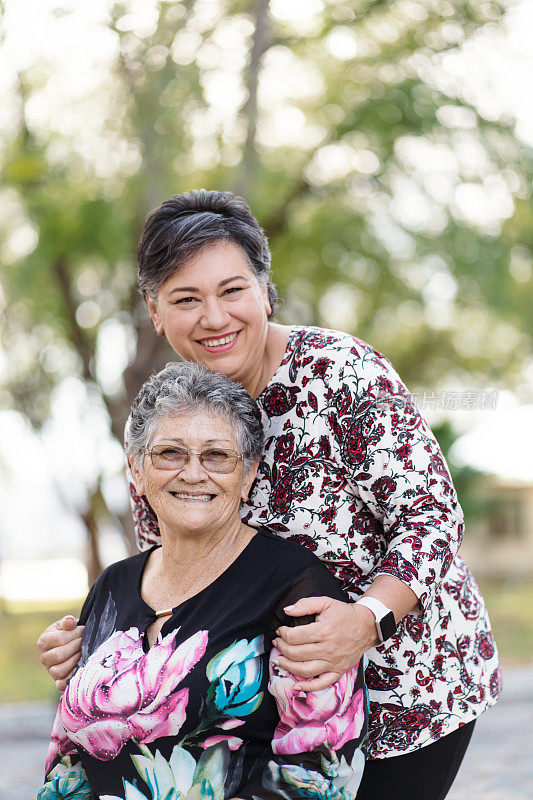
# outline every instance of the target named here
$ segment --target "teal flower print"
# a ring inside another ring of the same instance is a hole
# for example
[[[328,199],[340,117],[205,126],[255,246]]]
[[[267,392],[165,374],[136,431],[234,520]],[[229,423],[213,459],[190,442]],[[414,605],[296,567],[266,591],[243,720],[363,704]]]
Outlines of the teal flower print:
[[[323,773],[321,773],[292,764],[279,764],[272,760],[267,764],[263,777],[263,782],[265,786],[287,800],[294,800],[298,798],[302,800],[354,800],[361,780],[364,766],[364,755],[360,749],[356,750],[350,766],[343,755],[339,761],[335,752],[327,748],[330,758],[321,757]]]
[[[263,636],[259,636],[249,642],[245,639],[239,640],[213,657],[207,665],[206,673],[211,685],[208,692],[207,704],[213,706],[217,712],[238,717],[249,715],[257,709],[263,700],[263,693],[260,689],[263,671],[261,656],[265,651]]]
[[[93,795],[84,770],[80,765],[69,767],[63,763],[57,765],[47,776],[47,781],[40,789],[37,796],[37,800],[92,800]]]
[[[229,750],[226,743],[221,743],[207,749],[196,762],[193,756],[181,746],[175,746],[168,762],[158,750],[153,754],[146,746],[140,745],[141,755],[131,755],[137,771],[149,788],[149,800],[224,800],[224,786],[230,760]],[[147,800],[146,795],[135,785],[127,781],[123,781],[125,794],[124,798],[108,795],[102,795],[100,800]]]

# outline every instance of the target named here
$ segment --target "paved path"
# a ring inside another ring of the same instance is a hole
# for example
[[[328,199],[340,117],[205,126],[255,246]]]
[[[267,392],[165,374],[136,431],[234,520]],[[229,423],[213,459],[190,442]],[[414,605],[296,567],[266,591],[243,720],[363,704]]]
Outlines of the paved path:
[[[480,718],[461,770],[447,800],[533,800],[533,666],[505,670],[505,688],[503,700]],[[7,704],[0,708],[0,800],[35,800],[37,788],[41,785],[41,776],[53,718],[53,709],[46,703],[32,704]],[[390,800],[395,800],[393,789]]]
[[[504,692],[502,701],[479,718],[462,766],[447,800],[533,800],[533,665],[527,668],[504,669]]]

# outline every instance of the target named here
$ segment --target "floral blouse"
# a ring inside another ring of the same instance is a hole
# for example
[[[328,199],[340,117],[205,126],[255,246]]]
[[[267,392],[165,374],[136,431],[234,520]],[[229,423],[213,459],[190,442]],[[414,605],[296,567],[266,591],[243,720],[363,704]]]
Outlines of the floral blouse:
[[[173,609],[151,648],[144,633],[157,616],[142,598],[140,590],[144,567],[153,549],[110,566],[93,585],[82,610],[81,622],[85,624],[80,665],[60,699],[47,760],[45,783],[38,793],[38,800],[225,800],[236,797],[246,800],[291,799],[354,800],[364,767],[363,748],[367,733],[367,710],[362,665],[354,667],[334,687],[313,693],[293,692],[294,677],[273,662],[278,652],[272,644],[277,626],[291,623],[282,608],[302,597],[326,594],[337,599],[347,599],[331,573],[306,549],[261,528],[233,563],[211,585]]]
[[[498,656],[484,602],[472,575],[458,554],[463,532],[463,516],[447,466],[431,430],[389,361],[365,342],[341,332],[297,325],[292,331],[282,363],[258,399],[266,436],[265,455],[242,517],[252,526],[266,525],[282,536],[300,542],[316,554],[337,577],[353,601],[360,597],[379,573],[391,574],[408,585],[419,598],[420,614],[405,616],[392,640],[368,651],[366,675],[371,710],[368,758],[395,756],[425,746],[477,717],[497,700],[502,687]],[[132,485],[132,506],[140,548],[158,541],[157,521],[145,497],[137,497]]]

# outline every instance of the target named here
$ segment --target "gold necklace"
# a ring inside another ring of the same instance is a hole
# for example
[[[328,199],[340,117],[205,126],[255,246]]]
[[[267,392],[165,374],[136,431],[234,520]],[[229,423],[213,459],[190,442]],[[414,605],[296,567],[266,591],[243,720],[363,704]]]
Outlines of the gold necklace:
[[[170,609],[166,609],[158,611],[155,611],[155,615],[157,619],[158,618],[171,615],[173,613],[173,609],[171,607]]]

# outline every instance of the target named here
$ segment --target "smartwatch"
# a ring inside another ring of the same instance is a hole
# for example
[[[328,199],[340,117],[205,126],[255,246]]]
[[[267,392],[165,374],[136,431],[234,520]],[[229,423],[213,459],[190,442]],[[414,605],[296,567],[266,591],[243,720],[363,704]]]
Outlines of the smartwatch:
[[[365,596],[356,601],[356,604],[362,605],[366,607],[373,613],[376,620],[376,626],[378,635],[380,642],[384,642],[393,636],[397,630],[397,626],[393,612],[378,599],[370,596]]]

